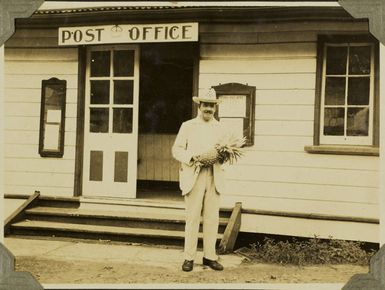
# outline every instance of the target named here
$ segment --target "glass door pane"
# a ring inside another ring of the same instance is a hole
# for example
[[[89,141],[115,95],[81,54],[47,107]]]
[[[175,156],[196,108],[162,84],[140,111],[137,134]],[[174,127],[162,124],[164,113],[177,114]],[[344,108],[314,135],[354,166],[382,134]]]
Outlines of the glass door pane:
[[[113,60],[114,66],[114,76],[133,76],[134,74],[134,51],[132,50],[115,50],[113,55],[114,61]]]
[[[132,104],[133,102],[133,80],[115,80],[114,83],[114,104]]]

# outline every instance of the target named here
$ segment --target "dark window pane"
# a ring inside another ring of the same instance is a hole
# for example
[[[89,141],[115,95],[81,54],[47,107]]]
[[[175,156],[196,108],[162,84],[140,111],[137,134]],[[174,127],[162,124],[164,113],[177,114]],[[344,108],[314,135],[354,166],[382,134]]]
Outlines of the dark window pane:
[[[91,104],[109,104],[109,90],[110,82],[108,81],[91,81],[91,93],[90,100]]]
[[[115,81],[114,82],[114,104],[132,104],[133,102],[133,81],[131,80],[117,80]]]
[[[133,76],[134,74],[134,51],[132,50],[120,50],[118,51],[114,51],[114,76]]]
[[[354,78],[349,78],[348,85],[348,104],[351,105],[368,105],[369,103],[370,80],[370,78],[368,77],[356,77]]]
[[[131,108],[114,108],[113,111],[113,132],[116,133],[132,133],[132,129],[133,123],[132,125],[133,113],[133,109]]]
[[[326,79],[325,96],[325,105],[341,105],[345,104],[345,85],[346,79],[341,77],[327,77]]]
[[[114,177],[114,181],[117,182],[127,182],[128,170],[128,152],[115,152],[115,160]]]
[[[109,109],[107,108],[91,108],[90,111],[90,132],[99,133],[104,133],[108,132],[109,116]]]
[[[327,47],[327,51],[326,70],[326,74],[331,75],[337,75],[346,74],[347,52],[347,47]]]
[[[347,135],[350,136],[368,136],[369,124],[369,108],[365,107],[367,108],[348,108],[347,130]]]
[[[349,73],[352,74],[370,74],[370,69],[371,47],[369,46],[362,46],[358,47],[351,47],[350,49],[349,62]]]
[[[93,181],[102,181],[103,179],[103,151],[90,151],[90,180]]]
[[[110,75],[110,52],[108,51],[95,51],[91,52],[91,65],[90,63],[91,69],[91,77],[111,76]]]
[[[345,109],[343,108],[325,108],[324,117],[324,135],[344,136],[344,117]]]
[[[45,87],[45,105],[51,108],[61,108],[62,98],[65,96],[66,90],[65,86],[61,85],[46,84]]]

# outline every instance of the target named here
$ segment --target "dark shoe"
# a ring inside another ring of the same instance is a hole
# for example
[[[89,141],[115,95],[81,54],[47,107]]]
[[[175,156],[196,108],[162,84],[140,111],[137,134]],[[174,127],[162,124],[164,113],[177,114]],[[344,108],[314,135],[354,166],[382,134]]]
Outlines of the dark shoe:
[[[182,270],[188,272],[188,271],[192,271],[193,269],[193,265],[194,261],[193,260],[189,261],[191,260],[185,260],[182,266]]]
[[[216,261],[207,259],[203,257],[203,265],[208,266],[212,269],[218,271],[222,271],[224,269],[222,265]]]

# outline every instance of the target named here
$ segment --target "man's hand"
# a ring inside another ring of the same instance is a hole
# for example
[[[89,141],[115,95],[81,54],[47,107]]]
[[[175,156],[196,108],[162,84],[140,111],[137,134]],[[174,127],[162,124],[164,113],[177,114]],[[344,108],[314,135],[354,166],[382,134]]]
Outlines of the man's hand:
[[[192,159],[193,162],[199,161],[200,157],[199,155],[195,155],[197,156],[193,156]]]
[[[202,163],[200,161],[200,156],[198,155],[194,156],[193,156],[191,160],[193,165],[196,166],[202,166]]]
[[[191,159],[195,160],[193,161],[196,166],[207,167],[212,166],[216,163],[220,161],[220,156],[216,148],[214,148],[212,149],[199,155],[195,156]]]

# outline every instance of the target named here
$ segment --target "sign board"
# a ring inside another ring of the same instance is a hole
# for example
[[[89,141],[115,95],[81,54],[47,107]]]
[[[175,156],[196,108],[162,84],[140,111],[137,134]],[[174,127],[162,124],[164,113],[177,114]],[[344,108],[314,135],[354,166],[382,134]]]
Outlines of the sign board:
[[[237,138],[241,138],[245,135],[243,134],[244,124],[244,119],[242,118],[221,118],[220,121],[225,126],[227,131],[233,136]]]
[[[219,104],[218,113],[219,117],[239,117],[243,118],[246,117],[246,96],[244,95],[220,95],[219,98],[221,102]]]
[[[42,83],[41,116],[40,122],[39,143],[39,154],[43,157],[62,157],[64,153],[65,121],[65,115],[66,93],[67,88],[65,80],[60,80],[56,78],[51,78],[48,80],[43,80]]]
[[[163,42],[189,42],[198,41],[198,23],[169,23],[165,24],[160,24],[110,25],[93,26],[71,27],[59,27],[58,32],[58,45],[87,45],[115,43],[140,43]]]

